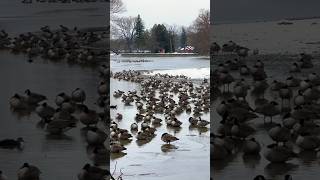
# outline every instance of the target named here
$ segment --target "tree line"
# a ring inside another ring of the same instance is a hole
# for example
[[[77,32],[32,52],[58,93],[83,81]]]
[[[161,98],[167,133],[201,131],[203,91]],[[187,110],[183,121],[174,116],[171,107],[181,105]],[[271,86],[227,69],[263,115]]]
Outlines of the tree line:
[[[170,53],[177,52],[179,47],[184,48],[187,46],[192,46],[196,49],[193,51],[203,55],[208,55],[209,53],[210,42],[209,41],[210,19],[210,12],[207,10],[200,10],[198,17],[194,21],[189,27],[180,27],[175,25],[159,24],[154,24],[152,28],[146,29],[142,18],[139,14],[135,17],[118,17],[111,13],[111,49],[115,51],[119,51],[120,50],[128,52],[146,52],[146,51],[155,53],[162,52]],[[118,5],[117,8],[122,7]]]

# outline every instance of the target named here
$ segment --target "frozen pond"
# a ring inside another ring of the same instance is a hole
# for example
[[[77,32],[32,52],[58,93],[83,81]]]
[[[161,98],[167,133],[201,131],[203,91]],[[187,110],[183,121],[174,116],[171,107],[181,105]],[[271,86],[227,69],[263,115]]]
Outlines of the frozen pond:
[[[164,179],[169,180],[184,179],[188,180],[197,179],[209,179],[210,175],[210,153],[209,138],[210,132],[209,128],[200,129],[189,127],[190,123],[188,121],[190,114],[184,112],[176,118],[183,122],[180,129],[170,128],[163,121],[161,126],[156,128],[156,136],[149,142],[145,144],[138,143],[134,134],[131,142],[128,142],[125,146],[127,149],[124,154],[117,156],[111,156],[110,170],[113,171],[116,163],[117,169],[117,174],[122,169],[124,179],[133,180],[156,180]],[[209,78],[209,59],[181,57],[167,58],[151,58],[147,57],[143,58],[132,58],[112,57],[111,62],[111,71],[115,72],[125,70],[145,70],[149,71],[153,74],[159,73],[163,74],[167,73],[173,75],[185,75],[195,79]],[[117,112],[123,114],[123,120],[117,122],[120,128],[130,129],[130,125],[135,122],[134,117],[137,112],[135,105],[131,106],[124,106],[120,99],[116,99],[111,96],[111,104],[118,106],[117,110],[111,110],[111,116],[113,119]],[[128,91],[137,90],[138,92],[141,88],[139,84],[111,79],[110,91],[112,93],[117,90]],[[171,143],[178,149],[173,149],[169,151],[165,148],[165,144],[161,139],[161,134],[166,132],[172,134],[181,140]],[[209,120],[209,113],[202,114],[202,119]],[[157,117],[164,119],[163,114],[156,114]],[[139,59],[145,59],[147,62],[138,62]]]

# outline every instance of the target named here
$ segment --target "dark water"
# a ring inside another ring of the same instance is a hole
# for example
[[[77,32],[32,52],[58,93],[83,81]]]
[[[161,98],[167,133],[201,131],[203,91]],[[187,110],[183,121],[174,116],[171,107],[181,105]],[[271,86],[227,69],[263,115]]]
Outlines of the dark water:
[[[0,78],[1,86],[0,91],[1,95],[0,100],[0,139],[23,137],[25,140],[25,149],[22,151],[0,149],[0,169],[11,179],[16,179],[17,170],[21,167],[24,162],[28,162],[39,167],[42,172],[41,177],[46,180],[58,180],[56,179],[67,180],[76,179],[76,176],[86,162],[91,163],[86,154],[86,145],[85,141],[80,134],[83,127],[80,123],[74,128],[64,134],[66,135],[58,139],[48,136],[45,131],[36,127],[37,122],[41,119],[33,113],[28,116],[20,117],[10,111],[8,100],[15,92],[23,94],[24,90],[28,88],[32,91],[44,94],[48,97],[50,105],[55,106],[53,101],[56,95],[61,92],[71,93],[72,90],[78,87],[83,88],[87,94],[87,98],[86,103],[89,107],[94,108],[93,104],[97,97],[96,88],[99,80],[96,71],[88,68],[81,68],[77,66],[70,67],[63,63],[52,63],[37,59],[34,63],[30,64],[26,62],[24,57],[19,55],[13,55],[6,52],[0,52]]]
[[[0,29],[5,29],[9,34],[13,34],[37,31],[41,27],[47,25],[53,28],[58,28],[59,25],[62,25],[73,28],[75,26],[80,28],[95,27],[100,27],[109,25],[108,11],[109,7],[109,3],[73,3],[69,4],[53,3],[39,3],[25,4],[21,3],[21,0],[0,0]]]
[[[319,10],[318,8],[320,4],[318,0],[310,0],[306,1],[294,0],[283,0],[279,1],[275,0],[244,0],[240,1],[232,0],[216,0],[211,2],[211,14],[212,22],[217,24],[234,23],[239,23],[261,21],[271,21],[280,20],[286,18],[295,18],[320,16]]]

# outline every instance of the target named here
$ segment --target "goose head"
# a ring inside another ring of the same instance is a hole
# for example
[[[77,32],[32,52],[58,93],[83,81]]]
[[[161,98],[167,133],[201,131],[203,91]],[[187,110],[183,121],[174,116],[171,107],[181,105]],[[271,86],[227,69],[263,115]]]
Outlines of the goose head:
[[[26,89],[25,92],[25,94],[30,95],[31,93],[32,92],[28,89]]]
[[[254,180],[266,180],[264,176],[263,175],[259,175],[255,177]]]
[[[31,167],[30,166],[28,163],[24,163],[20,169],[27,168]]]
[[[286,175],[285,176],[285,180],[292,180],[292,176],[288,174]]]

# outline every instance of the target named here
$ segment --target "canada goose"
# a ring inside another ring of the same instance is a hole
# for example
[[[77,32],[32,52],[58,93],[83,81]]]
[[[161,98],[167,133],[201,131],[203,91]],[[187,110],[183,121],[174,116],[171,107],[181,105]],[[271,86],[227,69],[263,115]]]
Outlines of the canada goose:
[[[285,174],[284,180],[293,180],[292,176],[288,174],[286,176]]]
[[[240,68],[240,75],[245,76],[249,75],[251,73],[249,67],[245,66],[247,65],[242,65]]]
[[[61,93],[59,93],[56,97],[55,102],[57,106],[61,106],[63,102],[67,101],[71,99],[72,98],[63,92]]]
[[[106,140],[107,138],[107,134],[101,130],[97,128],[91,128],[93,129],[89,129],[86,134],[86,140],[89,145],[99,145],[103,144]]]
[[[120,132],[118,135],[118,139],[121,140],[128,140],[133,136],[127,132]]]
[[[289,141],[291,137],[291,133],[290,130],[285,127],[282,127],[281,124],[277,124],[277,125],[269,130],[268,133],[271,138],[278,143],[281,142],[285,143],[285,142]]]
[[[299,66],[295,61],[291,66],[289,72],[292,73],[297,73],[301,72],[301,70]]]
[[[302,90],[298,90],[298,96],[297,94],[294,98],[294,105],[299,106],[304,104],[305,102],[305,100]]]
[[[234,86],[234,94],[236,97],[237,98],[243,98],[245,101],[247,94],[247,89],[248,91],[247,87],[243,86],[242,86],[238,84],[239,85]]]
[[[29,108],[29,104],[26,101],[25,97],[22,96],[18,94],[13,94],[15,95],[11,97],[9,101],[10,107],[16,110],[22,110],[27,109]]]
[[[284,87],[286,84],[282,82],[276,81],[278,80],[273,80],[273,81],[270,85],[270,89],[273,91],[280,91],[280,89]]]
[[[138,133],[136,137],[137,140],[149,140],[150,138],[149,134],[145,132],[142,131],[138,132]]]
[[[214,55],[218,53],[221,49],[221,47],[215,42],[213,42],[210,47],[210,51],[211,53],[210,54]]]
[[[166,143],[170,144],[170,142],[173,142],[179,140],[178,138],[174,136],[167,133],[163,133],[161,137],[161,140],[165,142]]]
[[[161,125],[162,120],[160,118],[154,117],[152,121],[152,125],[156,126]]]
[[[282,87],[279,91],[279,96],[281,99],[281,106],[283,107],[284,100],[288,100],[289,102],[289,107],[290,105],[290,101],[293,95],[293,93],[291,89],[286,85]]]
[[[202,120],[200,116],[199,119],[199,120],[197,124],[199,127],[204,127],[208,125],[209,123],[210,125],[210,122],[205,120]]]
[[[68,113],[73,113],[75,112],[77,107],[76,108],[76,104],[75,104],[69,100],[67,100],[61,104],[61,111],[70,112]]]
[[[1,170],[0,171],[0,180],[8,180],[8,177],[6,175],[5,176]]]
[[[253,83],[253,87],[251,93],[253,95],[257,97],[261,96],[261,94],[264,98],[265,93],[269,86],[268,82],[266,80],[263,80],[259,81],[254,81]]]
[[[266,178],[262,175],[258,175],[252,180],[266,180]]]
[[[54,108],[46,104],[48,103],[45,102],[43,103],[36,108],[36,112],[40,118],[41,117],[43,119],[48,119],[52,117],[56,111]]]
[[[304,53],[302,53],[300,54],[301,58],[300,60],[302,63],[301,68],[307,68],[305,69],[309,68],[312,68],[313,66],[312,60],[313,58],[312,56]]]
[[[303,91],[307,89],[311,86],[310,80],[306,79],[307,80],[302,80],[300,83],[299,89]]]
[[[117,109],[117,105],[110,105],[110,109]]]
[[[12,149],[16,148],[21,149],[23,149],[24,145],[24,141],[23,138],[20,137],[15,140],[13,139],[5,139],[0,141],[0,148]]]
[[[318,135],[320,130],[320,126],[315,123],[310,121],[306,119],[300,119],[293,127],[292,129],[293,133],[298,134],[298,135],[300,134],[304,134],[308,133],[306,134]]]
[[[28,88],[26,91],[25,89],[26,98],[26,102],[30,104],[38,104],[38,103],[47,99],[47,97],[43,95],[37,93],[31,92]]]
[[[292,150],[287,147],[283,146],[279,146],[276,144],[270,144],[272,145],[268,145],[267,148],[266,152],[264,154],[265,158],[269,161],[273,163],[282,163],[287,161],[291,159],[292,158],[297,156],[297,154],[292,151]]]
[[[24,163],[22,167],[18,170],[18,180],[38,180],[40,179],[40,175],[41,173],[39,169],[36,166],[32,165],[27,164],[29,163]]]
[[[232,60],[234,61],[231,61],[229,66],[230,70],[234,71],[239,70],[241,64],[240,63],[238,59],[236,58],[234,59]]]
[[[229,89],[230,85],[234,80],[234,79],[231,74],[227,73],[220,73],[219,76],[219,81],[222,83],[223,87],[223,91],[226,92],[226,86],[227,88],[227,92],[229,92]]]
[[[320,97],[319,92],[320,94],[320,89],[319,91],[316,87],[315,89],[312,85],[306,89],[305,90],[303,93],[303,95],[307,101],[311,102],[313,101],[317,101]]]
[[[253,69],[252,68],[252,72],[251,74],[254,81],[262,81],[266,79],[267,77],[267,75],[263,68],[259,68],[259,67],[255,65]]]
[[[138,131],[138,127],[137,123],[133,123],[133,125],[132,123],[130,127],[132,131]]]
[[[118,113],[116,115],[116,119],[118,120],[122,120],[123,116],[122,114]]]
[[[314,71],[312,74],[311,72],[308,76],[308,78],[312,84],[313,85],[319,85],[320,83],[320,76],[315,73]]]
[[[99,87],[98,88],[98,92],[100,96],[104,96],[107,95],[108,91],[108,85],[103,81],[101,81]]]
[[[296,142],[297,145],[304,150],[313,150],[319,147],[320,145],[320,139],[316,136],[311,135],[308,133],[302,133],[297,137]]]
[[[110,172],[107,170],[102,169],[96,166],[92,166],[89,164],[85,164],[85,165],[82,169],[82,170],[78,175],[78,180],[102,180],[106,178],[107,176],[111,175]],[[115,179],[111,176],[111,179],[113,180]]]
[[[289,76],[286,80],[286,85],[290,87],[298,87],[300,84],[300,79],[294,78],[293,76]]]
[[[79,115],[79,118],[80,122],[87,126],[94,125],[96,125],[97,124],[99,120],[97,112],[93,110],[88,109],[88,107],[84,106],[82,111]]]
[[[220,116],[224,116],[224,115],[226,112],[228,108],[225,101],[223,101],[217,106],[216,111]]]
[[[260,144],[254,139],[256,138],[251,138],[250,140],[246,140],[244,143],[243,148],[243,152],[246,154],[258,154],[260,152],[261,148]]]
[[[236,146],[235,145],[235,140],[230,137],[228,137],[224,135],[216,135],[212,133],[211,132],[210,139],[210,143],[216,145],[224,147],[227,151],[228,153],[232,153],[232,152]]]
[[[89,159],[93,161],[95,165],[103,164],[107,163],[109,157],[107,156],[109,156],[109,152],[108,151],[105,147],[101,146],[94,146],[92,150],[88,152]]]
[[[243,139],[247,137],[255,132],[255,129],[248,125],[244,124],[240,124],[236,118],[235,117],[233,118],[234,124],[231,128],[231,135],[234,137],[238,138]]]
[[[291,114],[292,113],[286,113],[282,118],[282,122],[283,126],[289,129],[292,129],[294,125],[298,122],[298,120],[292,117]]]
[[[86,99],[86,94],[82,89],[78,88],[77,88],[72,92],[71,96],[72,100],[76,102],[80,103],[84,104],[83,103]]]
[[[255,63],[255,66],[259,68],[264,68],[264,64],[261,60],[257,60]]]
[[[75,127],[77,127],[76,126],[75,122],[68,120],[58,119],[54,119],[52,120],[48,120],[46,121],[47,125],[46,127],[46,131],[51,134],[55,134],[58,135],[63,133]]]
[[[119,153],[127,149],[122,145],[119,143],[111,142],[110,145],[110,152],[113,153]]]
[[[190,117],[189,116],[189,121],[191,125],[197,125],[198,121],[196,118]]]
[[[273,101],[271,101],[271,102],[260,107],[256,108],[255,112],[262,113],[260,114],[264,115],[264,122],[265,124],[265,119],[266,117],[270,117],[272,123],[272,120],[273,116],[279,115],[280,113],[280,109],[276,106],[279,104]]]

